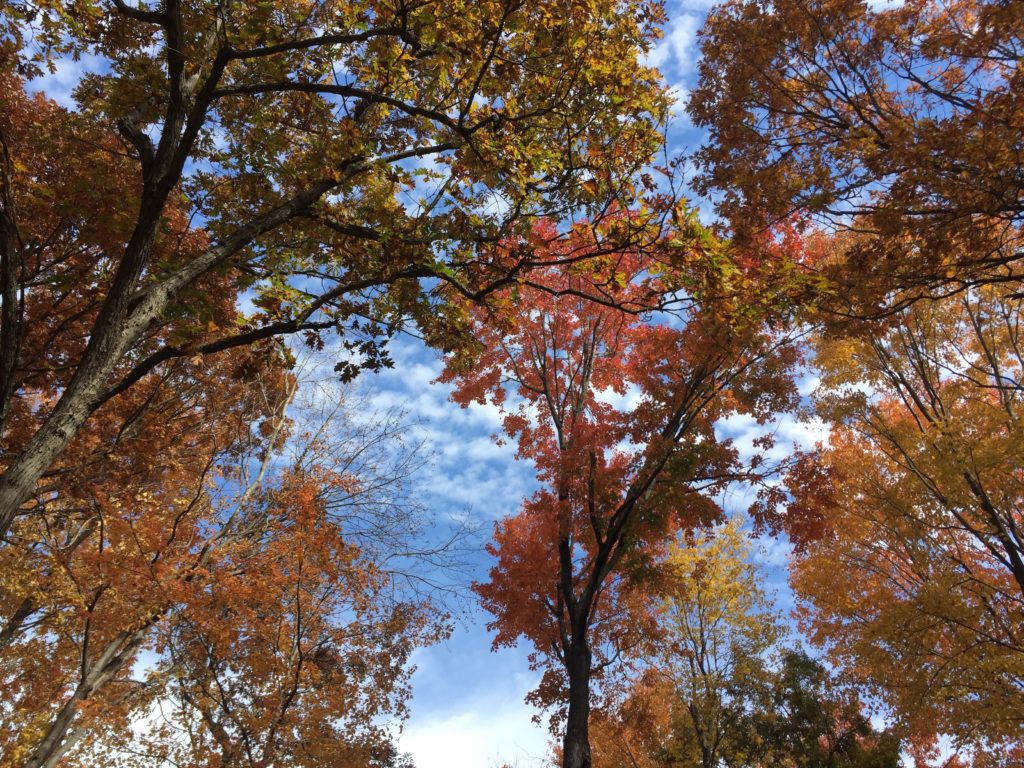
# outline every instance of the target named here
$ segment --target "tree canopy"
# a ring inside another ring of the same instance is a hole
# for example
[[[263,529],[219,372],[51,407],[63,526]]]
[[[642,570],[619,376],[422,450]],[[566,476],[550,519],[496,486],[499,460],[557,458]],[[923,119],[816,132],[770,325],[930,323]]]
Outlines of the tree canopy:
[[[537,683],[526,699],[549,717],[554,761],[569,768],[1010,768],[1024,761],[1024,591],[1022,257],[1024,253],[1024,4],[1010,0],[724,0],[706,13],[694,82],[665,83],[659,38],[676,9],[651,0],[14,0],[0,4],[0,765],[13,767],[412,768],[399,737],[410,708],[415,655],[450,635],[454,593],[489,615],[494,648],[526,644]],[[420,447],[488,463],[497,453],[414,392],[410,422],[395,407],[395,378],[353,378],[404,363],[416,387],[435,377],[457,407],[481,406],[534,481],[504,510],[493,487],[462,488],[459,510]],[[682,91],[702,145],[675,156],[671,93]],[[776,537],[770,571],[759,565],[750,534]],[[787,575],[791,592],[774,602],[761,583]],[[472,527],[494,528],[490,544],[465,548]]]
[[[766,575],[763,567],[751,562],[752,547],[741,517],[672,546],[666,559],[671,569],[659,607],[660,631],[648,641],[644,669],[632,685],[623,686],[595,716],[595,764],[611,768],[645,766],[677,766],[747,768],[770,765],[782,768],[897,768],[903,743],[898,735],[871,725],[871,712],[855,693],[823,665],[786,642],[784,627],[761,583]]]
[[[823,499],[807,500],[823,515],[827,535],[807,548],[794,567],[794,586],[806,602],[803,617],[810,630],[853,675],[889,696],[905,719],[927,728],[934,724],[971,742],[1013,745],[1020,744],[1022,713],[1020,613],[1024,594],[1021,564],[1021,390],[1020,305],[1004,286],[986,286],[942,302],[915,305],[895,316],[885,327],[870,327],[862,336],[820,340],[817,357],[823,378],[816,409],[836,426],[821,459],[833,486]]]
[[[659,6],[645,2],[356,3],[311,1],[240,4],[170,0],[156,7],[84,0],[66,5],[5,3],[0,23],[5,102],[2,134],[2,398],[24,398],[20,357],[32,325],[22,301],[28,283],[91,291],[90,311],[77,316],[87,341],[68,363],[69,378],[23,443],[12,444],[0,482],[0,532],[5,531],[40,480],[112,389],[124,387],[178,356],[211,353],[283,334],[343,329],[371,367],[387,362],[371,340],[411,315],[431,339],[444,346],[452,321],[443,290],[476,296],[530,266],[522,257],[487,247],[543,213],[562,218],[581,208],[631,204],[629,177],[656,149],[667,99],[654,71],[637,63],[662,15]],[[86,54],[104,62],[77,86],[73,113],[49,104],[46,130],[31,130],[38,117],[20,93],[21,84],[60,57]],[[231,291],[249,291],[256,313],[223,325],[205,320],[170,340],[152,334],[163,319],[203,302],[200,286],[215,278]],[[88,249],[88,272],[67,283],[76,266],[65,259],[66,248]],[[30,215],[40,201],[56,221]],[[70,167],[55,166],[56,158],[74,158]]]
[[[835,283],[835,299],[842,311],[869,312],[892,303],[892,288],[911,289],[910,296],[978,281],[1020,281],[1024,216],[1024,178],[1021,173],[1024,102],[1019,61],[1024,47],[1024,20],[1016,3],[1001,0],[866,2],[858,0],[729,0],[711,11],[701,36],[700,81],[688,105],[695,122],[710,132],[697,157],[700,190],[718,194],[718,207],[738,238],[749,241],[767,226],[780,221],[815,222],[838,235],[829,248],[843,255],[827,273]]]
[[[713,497],[733,480],[757,477],[757,462],[743,463],[731,442],[716,435],[715,422],[735,412],[763,421],[793,404],[795,393],[789,373],[797,355],[784,334],[773,333],[750,305],[730,313],[689,298],[664,322],[646,321],[634,309],[662,304],[658,297],[685,276],[684,268],[659,270],[640,252],[622,252],[563,271],[548,271],[545,289],[495,297],[474,312],[477,354],[455,360],[442,378],[455,382],[456,402],[492,402],[503,410],[505,435],[516,442],[519,456],[534,463],[541,486],[517,515],[498,524],[490,551],[497,560],[488,581],[475,587],[486,609],[495,616],[496,644],[512,644],[522,636],[535,646],[534,662],[545,674],[533,698],[566,719],[563,765],[584,768],[591,763],[587,734],[591,677],[614,662],[643,636],[643,606],[656,582],[664,548],[674,535],[717,522],[723,513]],[[590,285],[602,286],[615,300],[615,307],[594,301]],[[615,398],[636,398],[636,405],[615,406]],[[542,228],[535,236],[542,245],[548,240]]]

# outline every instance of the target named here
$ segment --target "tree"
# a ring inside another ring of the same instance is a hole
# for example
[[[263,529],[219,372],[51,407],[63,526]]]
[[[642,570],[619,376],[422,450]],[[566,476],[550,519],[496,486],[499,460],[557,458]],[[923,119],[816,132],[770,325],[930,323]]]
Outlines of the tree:
[[[30,766],[52,765],[98,722],[119,721],[151,692],[124,675],[172,609],[200,587],[212,546],[234,530],[230,514],[213,503],[215,483],[244,483],[248,455],[272,455],[284,425],[283,407],[295,382],[283,373],[284,359],[241,348],[213,359],[180,360],[160,377],[151,377],[100,410],[93,426],[100,434],[84,433],[64,455],[31,509],[16,519],[0,549],[0,613],[3,641],[0,647],[3,735],[0,749],[8,760]]]
[[[750,315],[719,313],[693,302],[665,322],[645,321],[638,313],[672,285],[667,259],[661,264],[633,251],[594,260],[567,273],[553,270],[545,274],[546,290],[498,294],[487,307],[471,311],[479,348],[449,365],[442,379],[454,381],[456,402],[493,402],[505,412],[504,433],[517,442],[519,456],[533,461],[542,489],[525,501],[519,513],[498,523],[490,552],[497,559],[488,581],[475,587],[486,609],[494,615],[495,645],[512,645],[521,636],[534,644],[533,663],[545,671],[533,701],[556,710],[553,726],[564,716],[563,763],[567,768],[590,766],[588,728],[592,679],[637,642],[644,630],[643,609],[665,545],[676,532],[712,524],[721,514],[712,496],[735,477],[749,477],[731,444],[715,435],[714,422],[732,412],[747,412],[762,421],[791,404],[794,393],[786,374],[795,353]],[[691,279],[706,268],[706,260],[690,253]],[[604,304],[588,300],[597,285],[615,299]],[[639,398],[635,407],[615,408],[611,402],[628,394]],[[534,241],[539,248],[551,239],[541,230]],[[586,248],[585,238],[571,247]]]
[[[1024,717],[1024,670],[1020,629],[1024,604],[1021,471],[1024,443],[1020,420],[1024,366],[1020,341],[1020,307],[1013,284],[976,288],[944,301],[915,304],[882,325],[867,325],[860,334],[819,340],[816,354],[823,382],[816,398],[817,413],[833,424],[828,446],[821,450],[820,468],[831,484],[832,492],[807,494],[799,484],[793,487],[798,502],[814,508],[824,519],[826,536],[808,545],[795,562],[792,583],[803,600],[803,623],[847,673],[887,700],[908,728],[937,729],[976,751],[978,765],[1018,762]]]
[[[712,11],[702,32],[700,80],[688,107],[696,123],[711,132],[698,154],[699,190],[720,192],[720,209],[740,240],[756,245],[765,226],[782,220],[812,220],[842,235],[830,245],[835,257],[818,265],[832,282],[831,309],[861,313],[893,304],[892,288],[906,288],[899,301],[909,301],[931,289],[954,289],[966,282],[1019,279],[1023,252],[1024,186],[1020,163],[1024,102],[1019,60],[1024,50],[1024,20],[1016,3],[993,0],[946,2],[927,0],[877,4],[851,0],[731,0]]]
[[[894,768],[900,764],[900,738],[873,728],[859,698],[832,678],[821,664],[782,644],[783,627],[760,583],[765,575],[749,560],[751,550],[742,519],[734,518],[723,526],[672,546],[667,559],[671,572],[659,610],[661,635],[652,639],[641,661],[639,678],[599,713],[595,725],[595,764],[607,768],[647,766],[751,768],[758,765],[791,768]]]
[[[659,627],[664,631],[649,659],[658,674],[666,677],[682,712],[675,713],[689,722],[683,727],[676,725],[671,751],[693,752],[701,768],[716,768],[724,758],[727,763],[742,755],[738,744],[747,703],[765,681],[767,660],[782,632],[778,617],[773,612],[767,595],[758,587],[759,571],[749,560],[750,548],[738,517],[716,530],[696,536],[692,542],[672,547],[666,559],[671,575],[659,613]]]
[[[669,746],[673,740],[673,729],[677,722],[678,703],[669,680],[652,668],[617,686],[603,706],[594,709],[589,735],[592,748],[592,762],[599,768],[659,768],[669,763]],[[696,765],[696,760],[692,753],[688,755]]]
[[[353,765],[378,759],[387,743],[374,718],[404,714],[409,650],[444,633],[444,614],[405,584],[418,524],[401,486],[417,464],[413,449],[394,449],[395,417],[346,419],[346,400],[336,398],[329,413],[284,410],[299,384],[279,367],[253,378],[255,348],[240,348],[196,361],[199,370],[176,363],[177,376],[151,377],[116,398],[114,403],[143,399],[144,408],[107,414],[108,428],[122,433],[116,451],[84,455],[83,464],[56,478],[44,503],[16,521],[2,550],[0,678],[3,758],[24,766],[107,763],[132,754],[175,755],[190,764],[205,765],[215,752],[229,764],[259,764],[304,741],[308,765],[323,764],[326,755],[350,749]],[[169,711],[160,728],[141,738],[128,725],[148,721],[160,705]],[[444,548],[416,561],[424,584]],[[122,429],[117,414],[127,412],[131,427]],[[230,702],[218,701],[216,691],[231,690]]]
[[[776,647],[756,677],[748,677],[739,688],[727,682],[717,693],[727,704],[730,724],[718,746],[714,765],[729,768],[894,768],[902,765],[903,747],[913,752],[914,765],[963,766],[955,756],[937,763],[926,760],[931,752],[901,740],[892,728],[878,729],[873,726],[866,708],[853,692],[837,683],[824,666],[800,651]],[[657,666],[652,668],[625,694],[622,701],[598,713],[594,727],[595,764],[604,768],[693,768],[706,765],[689,705]],[[676,668],[686,667],[686,657],[675,659]]]
[[[771,609],[769,598],[757,584],[763,575],[749,560],[750,548],[741,517],[669,544],[665,558],[665,575],[653,606],[657,629],[638,651],[636,679],[623,685],[597,714],[595,725],[595,766],[675,765],[708,768],[736,764],[747,755],[748,709],[769,683],[768,665],[782,631],[779,619]]]
[[[824,666],[801,651],[790,650],[783,654],[780,667],[771,677],[767,700],[750,714],[748,731],[756,740],[751,750],[761,764],[813,768],[897,768],[903,764],[901,750],[903,743],[890,727],[881,731],[872,724],[867,710],[854,692],[839,685]],[[956,764],[950,759],[942,764],[951,768]]]
[[[36,296],[89,294],[89,308],[76,317],[78,345],[60,364],[69,373],[60,389],[44,392],[38,426],[17,440],[5,433],[0,495],[0,536],[95,410],[114,393],[177,358],[214,353],[282,334],[303,332],[314,345],[319,333],[338,327],[371,367],[388,361],[374,341],[411,315],[431,341],[448,344],[454,315],[445,298],[453,293],[478,296],[530,267],[529,259],[488,246],[524,228],[541,211],[558,217],[581,207],[628,206],[633,192],[624,180],[655,149],[667,99],[654,71],[636,62],[652,39],[662,11],[653,2],[479,2],[295,0],[236,5],[212,0],[164,0],[158,5],[78,0],[68,4],[6,2],[0,10],[0,61],[4,105],[0,127],[0,320],[2,413],[37,399],[26,387],[22,356],[35,354]],[[60,57],[84,54],[96,55],[103,65],[81,78],[74,114],[48,104],[46,125],[34,117],[21,85]],[[156,332],[166,319],[186,314],[206,281],[219,281],[233,293],[249,290],[259,311],[239,322],[182,328],[171,338]]]
[[[382,717],[405,717],[411,650],[445,634],[426,605],[389,599],[390,579],[349,540],[340,524],[328,515],[324,485],[357,483],[356,479],[304,473],[284,477],[258,509],[259,537],[240,538],[240,546],[221,547],[201,596],[171,618],[157,640],[165,661],[158,673],[170,681],[153,728],[130,751],[177,764],[258,768],[283,763],[299,766],[374,766],[374,761],[396,758]]]

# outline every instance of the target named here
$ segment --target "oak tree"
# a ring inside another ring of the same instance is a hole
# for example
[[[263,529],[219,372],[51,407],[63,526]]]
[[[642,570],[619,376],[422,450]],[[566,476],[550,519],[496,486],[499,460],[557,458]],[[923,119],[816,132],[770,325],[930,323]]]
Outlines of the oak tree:
[[[842,235],[832,245],[839,255],[823,267],[832,285],[829,307],[844,312],[869,313],[894,303],[893,288],[903,288],[900,303],[933,289],[947,290],[969,282],[1018,279],[1024,250],[1024,186],[1020,158],[1024,145],[1024,90],[1019,62],[1024,48],[1024,16],[1018,3],[1001,0],[913,1],[875,4],[858,0],[729,0],[711,11],[701,35],[700,81],[689,103],[690,114],[710,135],[697,154],[700,190],[719,193],[719,209],[739,239],[756,247],[765,228],[780,221],[811,222]]]
[[[490,248],[497,239],[522,229],[540,212],[560,217],[582,208],[628,207],[634,194],[626,179],[655,149],[667,99],[654,71],[638,63],[662,16],[659,4],[645,0],[444,2],[393,0],[226,3],[219,0],[165,0],[151,4],[78,0],[66,4],[11,2],[0,7],[0,272],[1,414],[29,401],[40,423],[18,441],[4,432],[3,473],[0,477],[0,534],[4,533],[45,474],[107,396],[179,357],[209,354],[286,333],[316,334],[341,328],[371,367],[388,361],[373,340],[412,315],[430,339],[442,344],[456,316],[444,297],[450,293],[477,296],[530,266],[528,257]],[[78,346],[60,362],[67,381],[38,400],[23,388],[24,356],[37,353],[32,305],[38,290],[59,295],[92,294],[86,313],[76,315]],[[231,293],[246,291],[258,311],[239,324],[202,323],[167,339],[154,331],[167,319],[186,314],[204,282],[220,280]],[[100,63],[79,79],[73,112],[23,97],[24,79],[84,55]]]
[[[896,768],[905,764],[904,757],[909,755],[916,767],[935,766],[953,768],[960,764],[954,755],[933,762],[932,740],[917,743],[902,739],[893,728],[874,725],[871,711],[856,692],[821,663],[799,650],[788,649],[783,652],[777,668],[773,669],[761,697],[747,715],[744,729],[747,757],[726,763],[737,766],[751,764],[819,768]]]
[[[111,401],[63,455],[29,510],[15,519],[0,549],[0,627],[0,683],[4,695],[2,752],[13,764],[52,766],[68,751],[92,734],[95,723],[122,722],[129,711],[145,702],[154,689],[127,674],[142,648],[152,641],[156,628],[203,583],[212,547],[234,531],[230,511],[215,503],[216,486],[245,479],[240,470],[251,454],[271,456],[283,425],[283,408],[294,382],[284,373],[284,359],[265,356],[253,348],[195,362],[183,360]]]
[[[131,754],[187,765],[261,767],[284,763],[299,766],[372,766],[393,748],[384,719],[401,720],[406,714],[410,651],[445,634],[434,613],[421,603],[389,598],[390,581],[386,573],[349,540],[340,521],[329,514],[325,487],[359,484],[360,479],[319,472],[289,473],[271,488],[246,524],[259,526],[259,536],[246,536],[216,550],[202,594],[175,613],[159,632],[156,647],[162,657],[157,674],[168,680],[163,700],[156,703],[151,728],[123,748]]]

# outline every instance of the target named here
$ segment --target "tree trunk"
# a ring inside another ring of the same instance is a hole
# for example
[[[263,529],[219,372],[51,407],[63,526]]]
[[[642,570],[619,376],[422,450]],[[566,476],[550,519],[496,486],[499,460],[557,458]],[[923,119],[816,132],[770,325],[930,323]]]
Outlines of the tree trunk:
[[[114,637],[85,674],[71,697],[64,703],[35,747],[23,764],[23,768],[53,768],[68,750],[84,735],[82,731],[74,728],[81,704],[113,678],[133,658],[135,652],[145,639],[152,622],[132,632],[123,632]]]
[[[563,768],[591,768],[591,754],[589,742],[588,727],[590,707],[589,690],[591,671],[591,651],[585,639],[578,640],[575,632],[566,657],[566,665],[569,681],[569,695],[567,723],[563,743]]]

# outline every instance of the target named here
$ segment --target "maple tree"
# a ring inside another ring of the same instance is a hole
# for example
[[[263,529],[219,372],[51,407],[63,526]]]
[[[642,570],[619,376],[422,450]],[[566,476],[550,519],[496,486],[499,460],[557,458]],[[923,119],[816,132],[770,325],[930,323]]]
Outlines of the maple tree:
[[[521,636],[534,644],[533,664],[545,671],[532,701],[555,710],[552,727],[564,718],[563,764],[569,768],[591,765],[587,734],[592,680],[651,629],[646,605],[664,546],[677,532],[710,524],[722,515],[713,495],[737,477],[751,478],[732,445],[715,434],[715,421],[731,413],[748,413],[761,422],[792,404],[795,394],[787,375],[796,351],[759,322],[755,311],[717,314],[689,297],[660,323],[638,311],[658,304],[657,296],[688,274],[698,285],[707,263],[697,255],[697,244],[678,247],[694,259],[676,254],[660,263],[647,254],[626,251],[588,261],[573,269],[547,272],[545,291],[524,289],[495,295],[485,308],[470,310],[479,346],[450,361],[442,380],[455,382],[454,399],[464,405],[472,401],[495,403],[503,411],[505,436],[516,441],[519,456],[533,461],[542,488],[524,503],[520,512],[499,522],[489,551],[498,559],[487,582],[475,586],[485,608],[494,615],[495,645],[513,644]],[[542,224],[529,246],[542,249],[551,240]],[[578,228],[572,248],[586,248],[588,234]],[[635,406],[615,407],[614,398],[637,397]],[[601,289],[615,300],[602,303],[589,298]],[[669,262],[679,264],[677,278],[670,277]]]
[[[36,427],[17,439],[5,431],[0,493],[0,533],[4,533],[43,477],[107,396],[180,357],[210,354],[283,334],[305,333],[309,342],[335,327],[365,356],[354,365],[383,366],[388,360],[377,341],[411,316],[429,339],[443,345],[458,317],[445,297],[452,293],[477,296],[531,266],[528,258],[489,247],[542,213],[559,217],[587,207],[595,217],[607,206],[628,207],[635,192],[627,180],[657,146],[667,99],[654,71],[637,62],[654,37],[663,12],[648,0],[437,2],[430,0],[309,0],[232,4],[207,0],[164,0],[157,4],[76,0],[68,4],[6,2],[0,9],[0,65],[3,105],[0,129],[0,321],[2,414],[30,402],[39,415]],[[41,340],[30,338],[52,294],[90,300],[75,316],[77,343],[61,351],[68,375],[57,389],[25,392],[23,354],[34,355]],[[78,82],[73,112],[23,96],[23,84],[60,60],[85,56],[102,62]],[[211,282],[233,295],[248,290],[257,311],[242,322],[183,324],[170,336],[155,332],[171,317],[192,314],[191,304],[213,301]]]
[[[814,508],[824,521],[824,537],[808,544],[794,565],[791,582],[803,601],[802,624],[847,673],[887,700],[908,728],[937,729],[975,752],[976,765],[1019,763],[1024,697],[1020,627],[1024,602],[1021,471],[1024,442],[1020,422],[1024,359],[1021,355],[1021,316],[1016,284],[979,287],[942,301],[917,303],[883,324],[869,324],[855,334],[822,338],[816,348],[822,383],[816,398],[816,412],[833,424],[830,438],[819,459],[821,484],[792,486],[798,502]]]
[[[719,208],[739,240],[757,245],[765,228],[779,221],[815,222],[840,236],[831,246],[842,256],[817,265],[831,280],[830,308],[860,314],[893,304],[892,289],[902,288],[901,303],[934,289],[947,290],[969,282],[1018,279],[1023,251],[1024,195],[1019,161],[1024,133],[1024,100],[1019,61],[1024,49],[1024,17],[1018,3],[999,0],[913,1],[869,4],[858,0],[729,0],[711,11],[701,35],[700,82],[689,103],[691,117],[711,134],[697,154],[699,190],[718,193]]]

